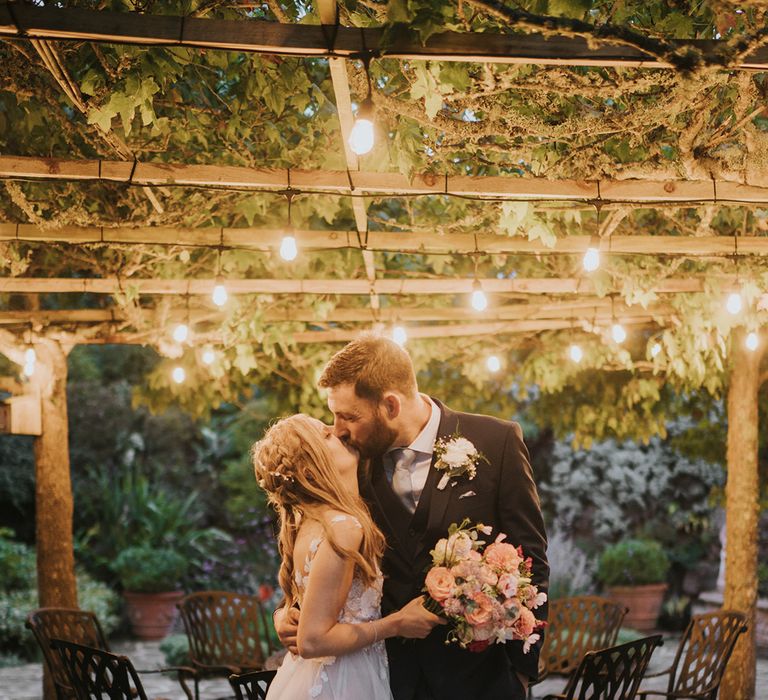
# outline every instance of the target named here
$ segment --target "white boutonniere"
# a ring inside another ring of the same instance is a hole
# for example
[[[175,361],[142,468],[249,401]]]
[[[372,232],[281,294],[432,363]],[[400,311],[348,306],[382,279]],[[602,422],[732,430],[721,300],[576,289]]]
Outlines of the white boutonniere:
[[[488,462],[487,458],[477,450],[473,443],[457,432],[450,436],[438,439],[435,443],[434,450],[436,457],[435,468],[444,472],[437,486],[438,490],[443,490],[450,479],[461,476],[467,476],[468,480],[472,480],[476,476],[477,466],[482,461]]]

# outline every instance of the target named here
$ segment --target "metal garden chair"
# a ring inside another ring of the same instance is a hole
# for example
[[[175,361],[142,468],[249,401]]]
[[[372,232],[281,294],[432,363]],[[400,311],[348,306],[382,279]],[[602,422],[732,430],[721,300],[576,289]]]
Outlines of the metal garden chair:
[[[199,680],[204,677],[218,676],[225,677],[234,674],[263,670],[266,657],[273,651],[264,610],[256,596],[222,591],[206,591],[187,595],[178,605],[189,644],[189,656],[195,671],[195,699],[199,700]]]
[[[655,649],[663,644],[661,635],[655,635],[597,651],[587,652],[576,670],[571,676],[562,694],[548,695],[543,700],[633,700]]]
[[[148,700],[147,696],[136,670],[128,657],[111,653],[102,649],[58,639],[52,639],[49,646],[58,657],[61,665],[67,676],[76,700]],[[182,686],[187,696],[191,700],[192,696],[186,686]]]
[[[235,693],[237,700],[266,700],[267,693],[270,685],[276,673],[275,669],[268,671],[256,671],[238,675],[234,674],[229,677],[229,682]]]
[[[667,690],[640,690],[640,700],[646,700],[652,696],[660,696],[666,698],[685,698],[705,700],[716,700],[725,669],[739,636],[747,630],[746,617],[742,612],[723,610],[717,612],[697,615],[693,616],[681,639],[672,666],[664,671],[647,676],[647,678],[669,674]]]

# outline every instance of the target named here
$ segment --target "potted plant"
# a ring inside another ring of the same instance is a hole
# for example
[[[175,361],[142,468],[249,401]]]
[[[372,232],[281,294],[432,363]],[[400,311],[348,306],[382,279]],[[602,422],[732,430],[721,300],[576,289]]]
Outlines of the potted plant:
[[[666,578],[669,567],[669,561],[661,545],[657,542],[645,539],[628,539],[607,547],[599,558],[597,577],[605,586],[608,597],[627,607],[629,611],[624,620],[625,625],[641,631],[648,631],[655,628],[667,586]]]
[[[180,588],[180,581],[187,572],[188,564],[186,558],[173,549],[143,545],[130,547],[121,552],[115,560],[113,567],[121,582],[127,610],[134,634],[141,639],[150,640],[163,639],[172,627],[177,615],[176,603],[185,595]]]

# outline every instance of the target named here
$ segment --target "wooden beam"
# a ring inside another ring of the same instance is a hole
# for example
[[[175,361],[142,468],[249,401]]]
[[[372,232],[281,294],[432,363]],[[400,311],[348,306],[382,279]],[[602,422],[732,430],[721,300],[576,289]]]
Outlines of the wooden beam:
[[[424,45],[416,34],[405,31],[391,32],[384,45],[382,28],[339,27],[333,32],[325,31],[320,25],[297,25],[251,20],[227,20],[131,13],[122,13],[71,8],[36,7],[24,3],[0,4],[0,36],[20,38],[68,40],[167,46],[181,46],[272,54],[315,57],[354,57],[367,50],[389,57],[413,60],[429,60],[521,64],[622,67],[631,68],[660,68],[669,66],[636,48],[611,44],[597,35],[589,40],[579,37],[545,37],[538,35],[445,32],[433,34]],[[707,61],[715,61],[726,42],[713,40],[669,40],[682,51],[687,46],[701,52]],[[768,48],[761,46],[730,68],[764,71],[768,68]]]
[[[252,249],[262,251],[278,250],[285,229],[207,227],[199,228],[153,227],[86,227],[68,226],[45,228],[30,224],[0,223],[0,241],[44,242],[169,245]],[[549,255],[554,254],[583,255],[591,240],[591,236],[570,236],[558,239],[554,247],[545,246],[541,241],[503,234],[484,234],[456,233],[447,234],[406,231],[394,232],[368,231],[367,250],[409,253],[450,254],[467,254],[479,250],[484,253]],[[725,236],[676,236],[644,235],[612,236],[602,242],[602,255],[665,255],[699,257],[716,256],[726,257],[734,253],[734,238]],[[314,251],[359,248],[360,244],[355,231],[321,230],[296,230],[294,234],[301,250]],[[745,236],[738,239],[738,254],[746,256],[768,256],[768,236]]]
[[[160,295],[210,295],[216,283],[216,279],[78,278],[43,278],[16,277],[0,279],[0,293],[73,293],[114,294],[129,288],[141,294]],[[366,279],[229,279],[226,283],[229,294],[267,294],[368,295],[371,291],[371,283]],[[479,280],[485,293],[543,294],[548,295],[596,295],[595,286],[589,278],[519,278],[507,279],[490,278]],[[373,292],[379,294],[404,295],[434,294],[441,295],[470,294],[473,286],[473,278],[427,278],[380,279],[373,282]],[[660,281],[652,287],[654,291],[661,294],[703,292],[713,276],[703,277],[673,278]],[[736,281],[736,275],[716,277],[726,284]]]
[[[301,322],[320,325],[334,323],[457,322],[532,320],[562,319],[578,327],[579,321],[607,322],[615,315],[618,320],[659,318],[671,315],[674,310],[668,305],[658,305],[645,309],[639,306],[629,307],[622,303],[611,304],[609,299],[592,298],[554,303],[521,303],[492,306],[483,312],[477,312],[465,306],[434,308],[385,307],[373,314],[370,309],[337,307],[322,317],[311,309],[266,309],[260,316],[268,323]],[[0,310],[0,325],[30,325],[34,326],[115,323],[130,322],[133,317],[116,308],[108,309],[8,310]],[[179,307],[163,314],[164,318],[171,322],[184,320],[188,316],[192,323],[220,323],[226,316],[225,310],[203,311],[195,309],[189,312]],[[156,318],[160,315],[151,307],[140,312],[148,319]]]
[[[554,180],[505,176],[438,176],[429,172],[410,176],[400,173],[293,170],[289,170],[213,165],[193,165],[153,162],[128,163],[121,161],[97,160],[78,160],[0,155],[0,178],[116,182],[138,185],[193,186],[281,191],[290,186],[299,191],[341,194],[425,195],[456,194],[486,198],[552,201],[592,201],[600,197],[606,202],[669,203],[721,202],[768,203],[768,188],[725,180],[616,180],[610,181]]]

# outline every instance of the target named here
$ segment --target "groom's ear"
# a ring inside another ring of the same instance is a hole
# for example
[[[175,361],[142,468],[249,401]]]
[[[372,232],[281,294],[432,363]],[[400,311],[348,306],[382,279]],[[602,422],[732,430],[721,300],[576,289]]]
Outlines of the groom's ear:
[[[402,408],[400,397],[396,394],[391,392],[389,393],[385,393],[382,399],[381,403],[384,408],[385,413],[388,419],[392,420],[398,417]]]

